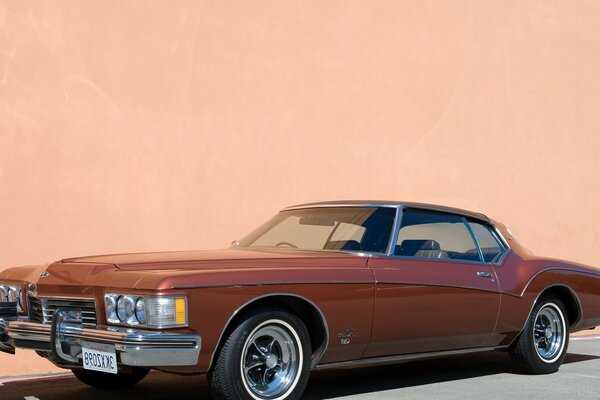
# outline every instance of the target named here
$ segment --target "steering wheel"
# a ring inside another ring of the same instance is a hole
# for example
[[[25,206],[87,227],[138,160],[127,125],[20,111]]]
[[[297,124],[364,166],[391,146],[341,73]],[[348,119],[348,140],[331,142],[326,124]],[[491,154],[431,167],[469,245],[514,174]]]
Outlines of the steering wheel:
[[[276,244],[276,247],[280,247],[280,246],[284,245],[288,246],[292,248],[297,248],[299,247],[290,242],[285,241],[281,241]]]

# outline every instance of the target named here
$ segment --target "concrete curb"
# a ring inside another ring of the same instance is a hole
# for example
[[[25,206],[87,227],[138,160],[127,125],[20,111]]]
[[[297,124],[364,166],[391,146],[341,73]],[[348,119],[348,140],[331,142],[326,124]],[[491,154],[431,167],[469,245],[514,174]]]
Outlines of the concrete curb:
[[[60,379],[69,378],[75,376],[69,371],[67,372],[56,373],[40,374],[23,375],[15,376],[8,376],[0,377],[0,386],[3,386],[4,383],[24,381],[33,380],[43,380]]]
[[[600,339],[600,335],[595,334],[593,335],[577,336],[573,336],[569,339],[572,341],[594,340],[596,340]]]
[[[595,329],[590,329],[576,332],[572,334],[571,335],[572,339],[574,337],[580,337],[595,336],[600,335],[600,327],[596,327]]]

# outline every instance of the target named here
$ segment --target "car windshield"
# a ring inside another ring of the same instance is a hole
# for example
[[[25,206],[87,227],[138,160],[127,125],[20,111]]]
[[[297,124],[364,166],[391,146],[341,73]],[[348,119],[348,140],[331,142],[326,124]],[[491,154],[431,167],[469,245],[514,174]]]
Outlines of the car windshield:
[[[239,241],[238,247],[243,248],[275,247],[284,248],[294,248],[306,250],[337,250],[376,253],[383,253],[387,250],[397,209],[389,207],[323,207],[317,208],[294,209],[282,211],[266,223]]]

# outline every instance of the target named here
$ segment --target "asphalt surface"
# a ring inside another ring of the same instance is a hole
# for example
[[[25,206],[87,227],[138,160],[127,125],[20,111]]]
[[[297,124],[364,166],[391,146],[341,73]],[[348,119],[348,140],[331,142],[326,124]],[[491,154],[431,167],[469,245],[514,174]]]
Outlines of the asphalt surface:
[[[566,360],[558,373],[540,376],[523,375],[514,369],[507,355],[501,352],[473,354],[376,367],[321,371],[313,372],[303,399],[310,400],[333,399],[375,399],[379,400],[394,399],[515,399],[542,399],[546,400],[571,398],[584,399],[600,399],[600,337],[571,340]],[[81,399],[90,400],[211,399],[204,376],[179,376],[153,372],[131,390],[117,392],[96,390],[83,385],[71,376],[7,382],[0,386],[0,400],[58,400]]]

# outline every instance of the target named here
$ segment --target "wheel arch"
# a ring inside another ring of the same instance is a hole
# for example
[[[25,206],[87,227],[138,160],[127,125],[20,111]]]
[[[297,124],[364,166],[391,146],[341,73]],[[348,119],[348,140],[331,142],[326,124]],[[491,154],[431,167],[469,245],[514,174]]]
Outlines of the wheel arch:
[[[260,309],[274,306],[283,308],[294,314],[303,321],[307,328],[311,342],[311,369],[314,369],[326,351],[329,341],[329,332],[327,322],[323,313],[314,302],[300,295],[288,293],[273,293],[256,297],[248,301],[238,308],[230,317],[221,333],[216,347],[212,354],[208,368],[209,372],[213,367],[215,358],[217,357],[229,335],[235,328],[248,314]]]
[[[562,302],[566,309],[569,326],[569,330],[571,330],[578,325],[582,318],[582,307],[579,298],[574,290],[568,286],[563,284],[555,284],[545,288],[545,289],[540,292],[532,306],[532,310],[540,299],[547,296],[553,296]]]
[[[579,323],[582,320],[583,314],[581,303],[579,298],[574,290],[566,284],[553,284],[547,286],[538,293],[531,305],[520,330],[510,342],[507,347],[513,346],[521,335],[534,308],[543,297],[548,296],[553,296],[562,302],[566,308],[567,314],[569,331],[571,332]]]

